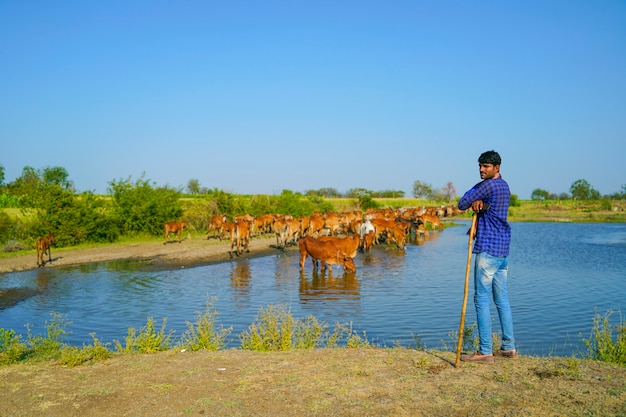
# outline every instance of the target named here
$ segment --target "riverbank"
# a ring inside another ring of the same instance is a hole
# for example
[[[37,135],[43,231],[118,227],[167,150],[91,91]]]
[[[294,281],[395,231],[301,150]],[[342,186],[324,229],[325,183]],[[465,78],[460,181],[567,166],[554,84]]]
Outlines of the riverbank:
[[[565,358],[540,358],[521,356],[516,360],[500,358],[492,365],[462,363],[461,368],[454,368],[455,356],[454,352],[420,351],[401,348],[388,349],[370,348],[353,349],[338,348],[266,353],[238,350],[187,352],[171,351],[152,354],[120,355],[88,365],[71,368],[51,362],[0,366],[0,415],[7,416],[177,416],[194,415],[227,416],[539,416],[626,415],[626,368],[594,361]]]
[[[236,255],[230,256],[230,240],[207,239],[201,234],[195,235],[189,235],[180,242],[172,241],[164,244],[162,240],[156,240],[127,243],[119,243],[86,247],[52,248],[52,262],[46,261],[44,268],[52,268],[96,262],[133,259],[144,260],[155,268],[170,269],[183,268],[232,260]],[[24,271],[37,268],[36,252],[31,250],[24,253],[0,258],[0,273]],[[267,256],[280,250],[275,247],[276,243],[275,237],[269,235],[253,238],[249,246],[250,251],[243,254],[239,257],[250,257]],[[292,250],[297,247],[293,246],[286,250]]]

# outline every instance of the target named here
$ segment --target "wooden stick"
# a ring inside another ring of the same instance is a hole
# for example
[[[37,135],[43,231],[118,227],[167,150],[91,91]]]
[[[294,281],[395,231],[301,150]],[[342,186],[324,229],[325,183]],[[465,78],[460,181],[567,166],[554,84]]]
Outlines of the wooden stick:
[[[455,367],[460,368],[460,360],[463,342],[464,325],[468,295],[469,280],[469,276],[471,268],[472,247],[476,229],[477,216],[478,212],[473,212],[472,221],[469,233],[469,237],[467,261],[465,278],[464,295],[459,329],[458,342],[457,346]]]

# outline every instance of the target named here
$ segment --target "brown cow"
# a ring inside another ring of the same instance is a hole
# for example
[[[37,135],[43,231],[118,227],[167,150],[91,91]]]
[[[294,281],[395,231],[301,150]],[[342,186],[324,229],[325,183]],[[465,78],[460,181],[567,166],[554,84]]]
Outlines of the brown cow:
[[[300,239],[298,243],[300,251],[300,266],[303,271],[307,255],[312,257],[314,268],[316,260],[320,260],[322,272],[327,265],[329,273],[332,273],[332,265],[337,264],[343,265],[344,271],[350,270],[355,273],[356,269],[353,259],[345,254],[331,242],[324,242],[309,236],[307,236]]]
[[[175,233],[177,234],[178,242],[180,243],[181,242],[181,238],[180,236],[183,229],[187,227],[187,223],[183,221],[181,222],[168,222],[164,224],[165,229],[164,240],[164,244],[166,244],[171,233]]]
[[[374,238],[375,234],[374,230],[370,230],[367,234],[364,235],[363,245],[364,251],[371,251],[372,248],[374,243]]]
[[[430,223],[431,225],[431,229],[433,230],[436,228],[440,230],[441,231],[445,230],[444,229],[443,223],[442,223],[437,215],[428,214],[424,214],[420,216],[419,217],[419,221],[420,220],[425,224]]]
[[[323,236],[319,237],[319,241],[327,241],[332,242],[336,246],[345,254],[353,258],[357,255],[358,249],[360,245],[360,234],[355,234],[350,236],[345,237],[329,236]]]
[[[211,231],[217,237],[221,240],[223,236],[224,231],[224,227],[227,222],[227,217],[224,215],[216,215],[211,217],[207,233],[207,239],[211,238]]]
[[[395,242],[398,248],[403,249],[404,249],[406,240],[406,232],[404,226],[400,225],[395,225],[388,233],[391,239],[391,241]]]
[[[43,237],[38,238],[36,242],[37,250],[37,266],[42,267],[45,265],[44,256],[47,251],[49,260],[51,263],[51,244],[54,243],[54,235],[50,233],[50,235]]]
[[[229,251],[229,254],[232,258],[233,250],[236,246],[235,254],[238,256],[244,253],[243,251],[249,252],[249,242],[251,230],[251,222],[242,217],[235,219],[231,227],[230,235],[231,239],[231,251]]]

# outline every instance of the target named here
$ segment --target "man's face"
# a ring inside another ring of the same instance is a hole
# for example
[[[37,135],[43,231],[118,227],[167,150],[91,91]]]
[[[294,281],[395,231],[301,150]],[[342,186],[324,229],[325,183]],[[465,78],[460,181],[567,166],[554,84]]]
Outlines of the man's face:
[[[500,166],[487,163],[482,163],[484,164],[479,164],[479,168],[480,174],[481,179],[492,179],[495,175],[499,173],[499,170]]]

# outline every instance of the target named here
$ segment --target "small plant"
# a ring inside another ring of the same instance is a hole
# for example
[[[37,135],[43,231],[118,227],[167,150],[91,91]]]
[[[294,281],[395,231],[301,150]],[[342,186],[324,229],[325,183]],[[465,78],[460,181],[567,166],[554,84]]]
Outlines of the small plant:
[[[593,320],[593,327],[589,339],[583,339],[584,344],[588,350],[588,355],[590,358],[602,361],[626,365],[626,323],[620,314],[620,319],[618,324],[612,327],[610,323],[610,318],[614,312],[610,311],[603,316],[596,314]],[[614,339],[613,329],[617,330],[617,334]]]
[[[295,349],[313,349],[322,345],[326,331],[327,325],[318,321],[313,315],[297,321],[296,326]]]
[[[60,362],[71,367],[77,366],[92,361],[107,359],[111,357],[113,353],[95,337],[95,333],[89,333],[93,340],[93,345],[85,345],[81,348],[70,346],[64,347],[61,351],[61,355]]]
[[[475,321],[470,327],[466,323],[463,327],[463,340],[462,349],[467,352],[474,352],[478,349],[479,345],[479,337],[477,331],[477,324]],[[447,332],[455,351],[458,344],[458,330],[452,330]],[[447,344],[442,339],[442,350],[450,350]]]
[[[3,328],[0,328],[0,365],[16,363],[24,358],[27,352],[27,345],[21,341],[21,336],[17,334],[14,330],[7,330]]]
[[[138,331],[132,327],[128,328],[128,332],[125,342],[125,346],[122,346],[121,342],[114,340],[117,351],[124,353],[152,353],[160,351],[165,351],[169,349],[171,344],[172,332],[165,333],[167,318],[163,317],[163,322],[160,332],[156,331],[154,318],[148,317],[146,325]]]
[[[284,305],[270,305],[266,308],[261,308],[255,322],[248,327],[249,330],[241,333],[239,337],[242,349],[261,351],[283,351],[292,349],[292,342],[294,335],[295,321],[290,312],[287,312]]]
[[[346,347],[351,348],[368,348],[372,347],[368,339],[365,331],[363,331],[363,335],[362,337],[352,328],[353,324],[351,321],[345,328],[345,331],[347,335]]]
[[[418,333],[411,333],[411,336],[415,344],[415,349],[419,351],[425,351],[426,349],[426,344],[422,342],[422,340]]]
[[[31,326],[27,325],[28,334],[27,339],[27,343],[30,348],[30,352],[29,353],[37,357],[47,358],[56,356],[60,351],[63,345],[63,341],[70,332],[66,331],[66,327],[72,323],[64,320],[63,315],[53,311],[51,313],[52,319],[45,322],[46,336],[33,335],[31,332]]]
[[[221,327],[219,328],[216,327],[216,321],[218,314],[214,306],[214,300],[207,300],[205,312],[201,314],[199,311],[197,314],[197,319],[195,324],[186,321],[188,329],[181,337],[180,346],[191,351],[206,350],[215,351],[226,347],[226,340],[232,331],[232,327],[226,328]]]

